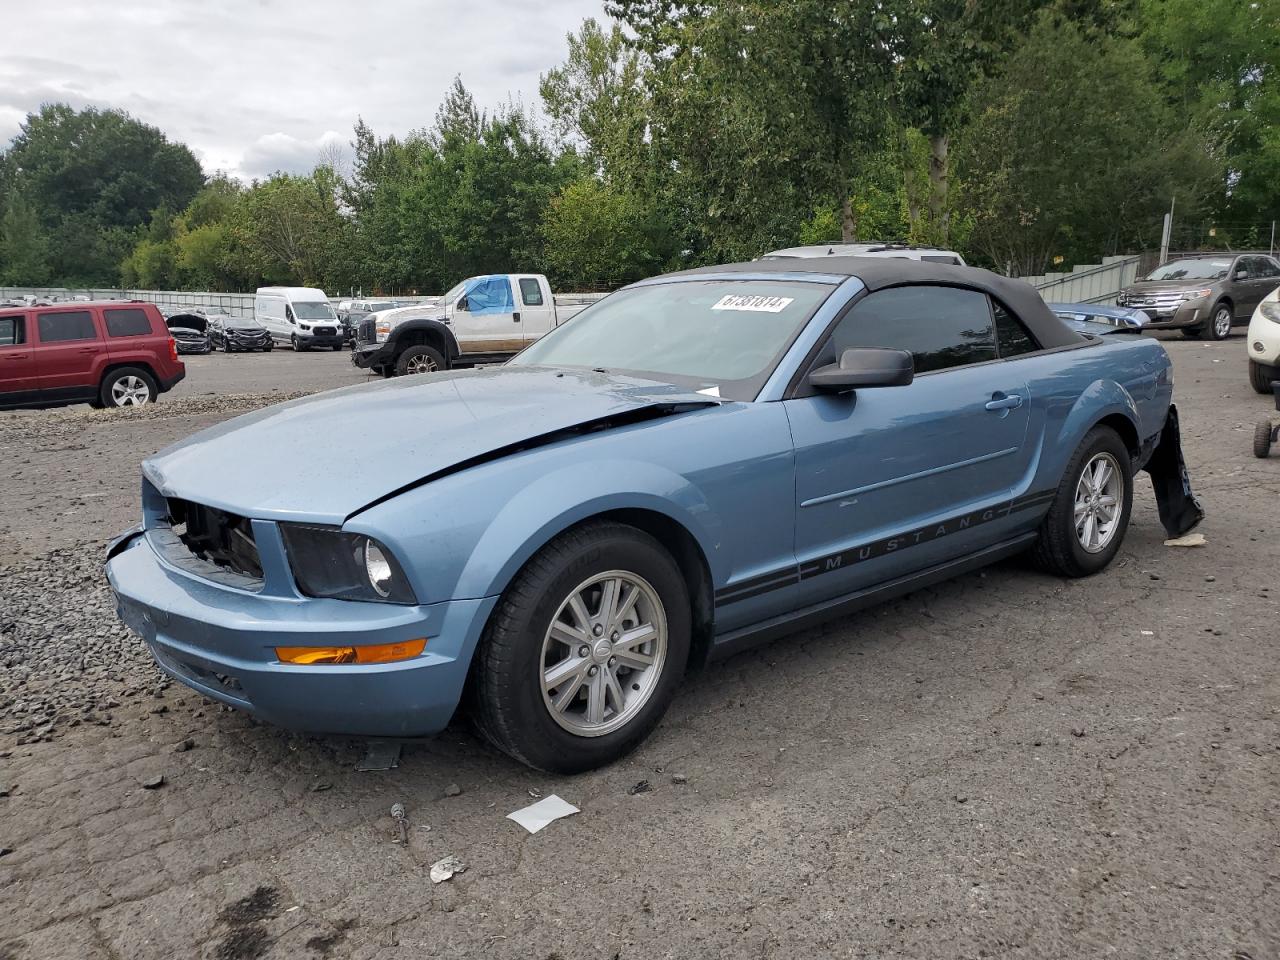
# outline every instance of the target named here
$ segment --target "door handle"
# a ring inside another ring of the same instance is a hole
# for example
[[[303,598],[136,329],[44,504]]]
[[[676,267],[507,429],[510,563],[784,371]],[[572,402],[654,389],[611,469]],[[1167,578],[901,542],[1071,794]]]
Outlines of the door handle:
[[[1018,408],[1023,404],[1023,397],[1017,394],[1007,395],[1000,392],[996,392],[990,401],[985,404],[985,409],[989,411],[998,411]]]
[[[13,361],[23,361],[29,359],[28,355],[8,355],[4,358]]]
[[[518,312],[513,312],[513,322],[517,322],[517,323],[521,321],[521,314]]]

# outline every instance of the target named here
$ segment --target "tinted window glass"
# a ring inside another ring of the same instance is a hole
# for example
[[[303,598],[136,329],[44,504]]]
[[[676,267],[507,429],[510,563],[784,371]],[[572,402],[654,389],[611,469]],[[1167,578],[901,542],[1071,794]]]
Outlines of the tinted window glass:
[[[1021,321],[1000,304],[992,300],[992,306],[995,319],[1000,357],[1008,358],[1039,350],[1039,345]]]
[[[541,289],[538,280],[533,278],[522,278],[519,282],[522,300],[526,306],[539,306],[543,305],[543,298]]]
[[[114,337],[127,337],[148,335],[152,332],[150,321],[145,311],[139,308],[130,308],[126,309],[109,309],[104,311],[106,326],[109,336]]]
[[[1280,276],[1280,265],[1277,265],[1275,261],[1267,257],[1258,257],[1254,259],[1254,266],[1253,275],[1260,278],[1264,278],[1268,279]]]
[[[975,291],[944,287],[913,286],[886,290],[871,294],[857,304],[832,333],[833,359],[850,347],[878,347],[905,350],[913,355],[916,373],[993,360],[997,357],[995,340],[987,297]]]
[[[90,311],[40,314],[38,318],[39,339],[45,343],[97,339],[97,334]]]
[[[24,322],[22,316],[5,316],[0,318],[0,347],[17,345],[25,343],[25,335]]]

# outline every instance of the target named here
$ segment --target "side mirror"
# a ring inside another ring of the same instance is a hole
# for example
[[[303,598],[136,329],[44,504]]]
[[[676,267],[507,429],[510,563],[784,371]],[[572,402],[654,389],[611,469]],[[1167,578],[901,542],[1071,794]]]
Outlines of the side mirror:
[[[899,386],[909,385],[914,379],[914,362],[911,354],[905,351],[882,348],[850,348],[843,352],[838,363],[827,365],[814,370],[809,374],[808,381],[811,387],[824,392],[844,393],[860,388]]]
[[[1241,282],[1249,279],[1249,273],[1245,270],[1241,269],[1236,271],[1234,275],[1234,280],[1237,282]]]
[[[462,296],[457,302],[456,309],[460,311],[467,312],[469,311],[469,306],[467,296]]]

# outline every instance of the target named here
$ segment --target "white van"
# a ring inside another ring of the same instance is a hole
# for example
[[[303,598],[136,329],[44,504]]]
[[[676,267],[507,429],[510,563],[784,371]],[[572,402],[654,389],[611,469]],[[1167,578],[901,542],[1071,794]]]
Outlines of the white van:
[[[267,329],[275,342],[290,344],[296,352],[314,347],[342,350],[344,344],[344,329],[323,291],[315,288],[295,287],[262,287],[255,292],[255,319]]]

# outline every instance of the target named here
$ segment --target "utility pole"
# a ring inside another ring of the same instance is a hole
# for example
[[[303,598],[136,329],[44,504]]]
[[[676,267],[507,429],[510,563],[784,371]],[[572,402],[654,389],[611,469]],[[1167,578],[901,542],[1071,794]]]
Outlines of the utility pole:
[[[1163,227],[1160,253],[1159,264],[1167,262],[1171,235],[1172,219],[1176,198],[1171,198],[1171,205],[1169,213],[1165,215]]]

